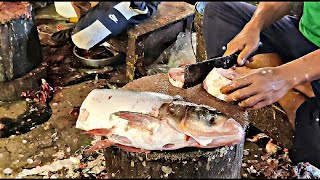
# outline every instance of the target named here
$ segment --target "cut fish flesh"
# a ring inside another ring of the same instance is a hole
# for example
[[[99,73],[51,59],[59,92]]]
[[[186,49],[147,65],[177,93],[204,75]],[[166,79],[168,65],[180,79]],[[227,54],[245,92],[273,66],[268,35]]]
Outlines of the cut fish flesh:
[[[172,68],[168,71],[168,75],[169,81],[173,86],[177,87],[182,88],[184,84],[184,68],[179,67],[177,68]]]
[[[225,74],[230,73],[230,70],[221,68],[213,68],[206,78],[203,82],[203,86],[206,91],[211,95],[221,100],[225,101],[226,95],[222,94],[220,91],[220,90],[222,87],[231,83],[231,80],[226,78],[221,74]]]

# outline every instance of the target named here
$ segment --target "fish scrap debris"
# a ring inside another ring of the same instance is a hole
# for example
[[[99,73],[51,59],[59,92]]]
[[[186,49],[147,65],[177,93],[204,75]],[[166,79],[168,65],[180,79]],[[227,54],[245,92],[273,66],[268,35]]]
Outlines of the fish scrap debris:
[[[246,140],[252,142],[256,142],[263,138],[269,138],[269,136],[267,136],[267,135],[263,133],[260,133],[256,135],[251,138],[246,138]]]
[[[144,92],[138,92],[125,90],[97,89],[91,92],[80,107],[80,113],[76,124],[76,128],[86,130],[85,134],[96,136],[102,136],[107,138],[95,143],[87,152],[90,152],[110,147],[114,145],[128,152],[143,152],[147,153],[153,150],[173,150],[186,147],[211,148],[222,146],[230,146],[239,143],[244,137],[244,130],[240,124],[235,120],[208,106],[186,102],[178,98],[158,93]]]
[[[42,103],[46,103],[48,99],[52,98],[53,92],[54,94],[54,89],[49,85],[45,79],[41,79],[41,85],[38,91],[34,92],[26,91],[28,92],[23,92],[21,93],[21,97],[28,98]]]
[[[65,159],[56,159],[52,162],[42,166],[38,166],[33,168],[28,169],[24,169],[14,178],[27,178],[30,176],[34,176],[41,177],[44,179],[50,179],[63,178],[61,177],[68,178],[75,178],[79,179],[86,178],[90,178],[101,179],[108,178],[109,176],[105,169],[106,167],[105,160],[103,154],[97,154],[99,153],[89,155],[82,152],[88,147],[83,147],[69,157]]]
[[[294,169],[295,174],[297,175],[297,179],[320,179],[320,169],[319,169],[307,162],[306,163],[302,162],[298,164]]]
[[[264,146],[264,148],[258,148],[257,151],[253,149],[244,149],[244,157],[242,165],[243,170],[242,175],[243,178],[255,178],[286,179],[290,179],[294,178],[301,179],[320,179],[320,170],[307,162],[302,162],[295,166],[290,159],[289,149],[285,148],[282,148],[276,144],[273,139],[269,137],[263,133],[259,133],[251,138],[246,138],[247,142],[253,143],[257,143],[258,147]],[[261,139],[266,139],[265,143],[262,143]],[[254,153],[253,157],[248,157],[253,154]]]

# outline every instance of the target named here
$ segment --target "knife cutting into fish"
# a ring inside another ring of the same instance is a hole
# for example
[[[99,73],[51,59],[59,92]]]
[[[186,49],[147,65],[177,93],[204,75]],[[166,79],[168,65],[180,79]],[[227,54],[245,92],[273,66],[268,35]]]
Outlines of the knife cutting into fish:
[[[184,68],[173,68],[168,72],[169,78],[170,83],[174,86],[182,88],[189,88],[199,84],[202,83],[210,72],[212,70],[215,68],[219,68],[228,69],[236,65],[237,65],[237,60],[238,56],[241,52],[240,50],[236,52],[235,53],[228,56],[212,58],[204,61],[186,65]],[[260,41],[258,48],[257,48],[249,55],[248,59],[259,53],[258,52],[262,45]]]
[[[241,52],[240,50],[236,52],[235,53],[228,56],[214,58],[206,60],[205,61],[192,64],[186,65],[184,69],[184,83],[183,88],[187,88],[192,87],[203,82],[203,81],[209,73],[213,68],[219,68],[228,69],[236,65],[238,56]],[[258,48],[257,48],[249,55],[248,59],[249,59],[255,55],[258,54],[259,48],[263,45],[260,41]]]

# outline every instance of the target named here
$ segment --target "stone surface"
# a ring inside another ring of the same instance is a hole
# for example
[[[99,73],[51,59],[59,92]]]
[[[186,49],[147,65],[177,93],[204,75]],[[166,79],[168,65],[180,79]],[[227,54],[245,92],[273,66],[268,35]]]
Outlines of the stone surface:
[[[19,100],[21,101],[16,101],[8,103],[4,102],[0,102],[0,119],[2,118],[6,118],[15,119],[22,114],[26,112],[27,108],[27,104],[25,100]]]
[[[89,136],[82,134],[82,131],[75,128],[75,124],[78,117],[70,114],[74,107],[79,107],[87,95],[92,89],[105,87],[104,86],[106,82],[102,79],[97,81],[91,81],[80,83],[76,85],[65,87],[54,94],[54,99],[49,103],[52,110],[52,115],[48,121],[38,126],[30,132],[17,136],[6,138],[0,138],[0,178],[8,178],[13,177],[23,169],[21,168],[30,168],[35,167],[38,165],[43,165],[51,161],[55,157],[53,155],[59,151],[63,151],[66,157],[78,150],[83,145],[89,145],[92,139]],[[3,175],[3,169],[10,168],[14,171],[10,176]],[[34,163],[28,164],[27,159],[32,159]],[[66,150],[70,148],[70,153]]]

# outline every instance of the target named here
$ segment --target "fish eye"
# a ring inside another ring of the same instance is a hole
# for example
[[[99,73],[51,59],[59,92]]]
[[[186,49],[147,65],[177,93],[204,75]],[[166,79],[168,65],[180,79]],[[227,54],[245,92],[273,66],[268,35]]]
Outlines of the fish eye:
[[[212,125],[216,124],[215,123],[215,116],[214,116],[210,118],[209,123]]]

